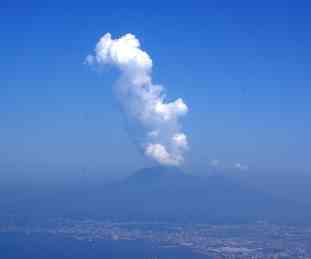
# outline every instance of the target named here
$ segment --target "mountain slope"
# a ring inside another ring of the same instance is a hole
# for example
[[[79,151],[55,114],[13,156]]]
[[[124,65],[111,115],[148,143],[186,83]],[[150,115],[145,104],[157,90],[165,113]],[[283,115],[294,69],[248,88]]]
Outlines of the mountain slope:
[[[235,182],[222,176],[212,176],[204,180],[198,177],[187,175],[175,168],[169,168],[157,167],[141,170],[122,182],[117,183],[110,186],[105,190],[107,194],[102,200],[105,211],[121,217],[122,211],[128,218],[148,220],[152,219],[165,220],[208,222],[221,222],[225,223],[242,222],[249,222],[263,219],[281,222],[298,221],[302,217],[298,213],[302,208],[295,204],[287,201],[278,199],[271,196]]]
[[[60,189],[52,188],[48,190],[36,190],[32,188],[28,191],[18,192],[5,199],[0,200],[0,204],[4,212],[8,211],[9,215],[35,220],[57,217],[86,218],[142,221],[166,221],[198,223],[245,223],[260,220],[267,220],[279,223],[299,223],[310,222],[310,209],[296,204],[261,192],[221,175],[208,177],[204,179],[186,174],[174,167],[155,167],[140,170],[125,180],[103,185],[86,185],[68,189],[64,188]]]

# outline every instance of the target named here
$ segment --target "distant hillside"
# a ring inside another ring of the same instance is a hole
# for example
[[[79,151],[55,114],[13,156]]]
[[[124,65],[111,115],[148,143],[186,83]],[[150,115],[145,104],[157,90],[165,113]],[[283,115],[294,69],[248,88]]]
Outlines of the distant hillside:
[[[236,182],[223,176],[211,176],[206,179],[188,175],[175,168],[156,167],[154,168],[143,169],[137,172],[123,182],[117,184],[120,188],[112,193],[117,197],[115,204],[125,208],[130,207],[132,217],[140,217],[190,221],[211,222],[247,222],[265,219],[280,222],[301,220],[301,216],[297,212],[303,209],[294,203],[281,199],[277,198]],[[109,204],[109,199],[105,201]]]
[[[304,205],[311,210],[311,174],[292,171],[290,172],[265,172],[235,173],[233,177],[237,181],[244,185],[253,186],[257,189],[270,194],[276,197],[280,197],[282,199],[286,199]]]
[[[309,220],[310,211],[306,208],[291,202],[268,195],[224,176],[211,176],[205,179],[187,174],[174,167],[155,167],[140,170],[124,180],[101,186],[82,185],[75,189],[44,190],[21,193],[6,200],[1,199],[1,205],[10,210],[11,215],[24,215],[31,219],[32,217],[41,218],[60,216],[61,217],[85,217],[103,219],[150,221],[150,220],[213,223],[245,223],[260,220],[267,220],[281,223],[301,223]]]

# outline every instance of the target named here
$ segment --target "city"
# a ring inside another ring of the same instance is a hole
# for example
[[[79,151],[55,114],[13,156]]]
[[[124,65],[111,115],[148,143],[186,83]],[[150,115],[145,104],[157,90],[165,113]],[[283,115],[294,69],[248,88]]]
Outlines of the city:
[[[270,224],[265,222],[258,222],[254,224],[232,225],[187,224],[177,224],[154,222],[139,223],[135,222],[105,222],[90,220],[78,220],[59,219],[51,221],[49,224],[33,226],[2,225],[0,229],[1,232],[24,232],[28,234],[43,232],[55,235],[61,235],[70,238],[92,242],[96,240],[144,240],[152,242],[163,247],[178,246],[185,247],[192,250],[193,252],[202,254],[214,259],[270,259],[285,259],[296,258],[307,259],[311,258],[311,227],[299,226],[291,226]]]

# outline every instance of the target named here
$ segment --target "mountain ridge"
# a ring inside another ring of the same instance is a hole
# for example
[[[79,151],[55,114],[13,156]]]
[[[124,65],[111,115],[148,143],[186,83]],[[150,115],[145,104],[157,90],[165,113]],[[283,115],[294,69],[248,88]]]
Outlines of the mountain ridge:
[[[97,184],[96,188],[92,185],[83,184],[75,189],[67,189],[33,190],[29,193],[18,193],[7,199],[0,199],[0,204],[4,211],[13,211],[9,208],[14,208],[14,214],[30,218],[62,217],[87,218],[127,221],[166,221],[200,223],[218,223],[225,224],[254,222],[260,220],[282,223],[298,223],[307,222],[310,214],[310,209],[266,194],[222,175],[215,175],[204,178],[188,174],[177,168],[157,167],[140,169],[125,179],[104,185]],[[32,212],[30,216],[28,211]]]

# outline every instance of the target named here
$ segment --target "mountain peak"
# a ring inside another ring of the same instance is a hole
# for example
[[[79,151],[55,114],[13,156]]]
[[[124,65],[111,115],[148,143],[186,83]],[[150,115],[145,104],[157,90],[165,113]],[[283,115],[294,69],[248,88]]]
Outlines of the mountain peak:
[[[141,184],[154,184],[164,182],[180,181],[180,179],[186,178],[190,177],[183,172],[183,171],[176,167],[164,166],[154,166],[156,167],[144,168],[139,170],[132,175],[127,178],[128,183],[129,182],[133,182]]]

